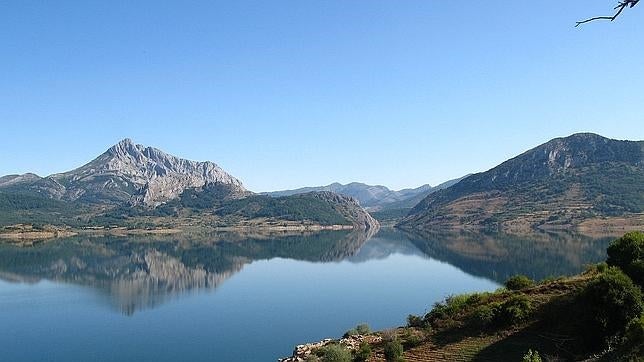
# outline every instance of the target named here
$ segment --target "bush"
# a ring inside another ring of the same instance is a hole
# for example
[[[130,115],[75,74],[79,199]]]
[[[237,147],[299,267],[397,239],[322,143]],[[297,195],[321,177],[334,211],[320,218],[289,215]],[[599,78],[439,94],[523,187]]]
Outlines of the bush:
[[[498,316],[502,323],[511,324],[517,324],[526,320],[529,318],[533,311],[533,307],[531,302],[527,296],[522,294],[513,296],[500,305],[500,311]]]
[[[352,362],[352,356],[349,350],[342,346],[337,344],[331,344],[320,348],[321,357],[321,361],[326,362]]]
[[[351,336],[357,335],[359,334],[355,328],[351,328],[353,329],[348,330],[343,334],[343,338],[347,338]]]
[[[418,316],[410,314],[407,318],[407,327],[423,328],[424,326],[424,322],[422,318]]]
[[[600,263],[596,264],[596,268],[597,272],[602,273],[606,272],[608,268],[608,264],[605,262]]]
[[[642,294],[640,290],[619,268],[612,267],[588,284],[581,295],[582,301],[581,305],[586,305],[585,316],[589,324],[584,329],[589,338],[599,341],[624,331],[628,323],[641,315],[644,310],[642,303]]]
[[[542,360],[538,352],[536,351],[528,350],[528,351],[523,357],[522,362],[542,362]]]
[[[626,334],[626,343],[631,346],[636,345],[644,345],[644,315],[631,321],[627,327]]]
[[[496,317],[496,309],[488,305],[483,305],[478,307],[474,310],[470,316],[470,322],[477,327],[481,328],[489,326],[493,322]]]
[[[365,335],[371,333],[371,332],[370,328],[368,324],[360,324],[356,326],[356,331],[361,335]]]
[[[631,263],[628,269],[627,273],[635,283],[643,287],[644,287],[644,259],[640,259],[635,261]]]
[[[383,341],[386,342],[393,341],[397,339],[397,334],[396,329],[386,329],[382,331],[381,336]]]
[[[412,348],[418,346],[422,343],[423,339],[417,334],[410,331],[412,330],[405,330],[405,332],[402,337],[402,343],[404,348]]]
[[[359,346],[359,347],[356,351],[354,359],[354,361],[359,362],[366,362],[372,355],[372,350],[370,344],[365,342],[362,342]]]
[[[347,338],[354,335],[365,335],[371,333],[371,332],[370,328],[368,324],[360,324],[356,326],[356,327],[349,330],[344,333],[343,338]]]
[[[384,347],[384,352],[385,358],[387,362],[396,362],[403,361],[402,357],[403,353],[403,347],[401,343],[397,340],[393,340],[386,343]]]
[[[459,313],[468,305],[468,301],[471,296],[467,294],[463,294],[461,295],[452,295],[446,298],[443,302],[439,302],[435,303],[433,308],[425,317],[425,322],[431,322],[436,320],[455,317]]]
[[[519,290],[524,289],[530,287],[534,285],[534,281],[526,276],[522,275],[517,275],[510,278],[504,283],[505,287],[509,290]]]
[[[615,266],[620,268],[628,275],[639,285],[644,285],[644,232],[629,232],[620,238],[612,241],[607,250],[608,257],[606,262],[610,266]]]

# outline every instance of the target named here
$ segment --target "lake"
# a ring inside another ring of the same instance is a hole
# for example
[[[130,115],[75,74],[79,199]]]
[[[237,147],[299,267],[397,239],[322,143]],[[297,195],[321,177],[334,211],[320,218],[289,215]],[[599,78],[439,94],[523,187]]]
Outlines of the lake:
[[[367,323],[374,329],[384,329],[404,324],[408,313],[421,314],[450,294],[495,290],[509,275],[524,274],[536,279],[578,273],[587,264],[604,260],[606,247],[611,238],[596,239],[574,234],[539,234],[524,236],[470,233],[438,233],[418,235],[385,229],[373,236],[362,232],[332,231],[306,235],[277,236],[228,234],[131,237],[75,237],[24,247],[0,243],[0,355],[3,361],[272,361],[289,355],[296,344],[339,336],[358,323]]]

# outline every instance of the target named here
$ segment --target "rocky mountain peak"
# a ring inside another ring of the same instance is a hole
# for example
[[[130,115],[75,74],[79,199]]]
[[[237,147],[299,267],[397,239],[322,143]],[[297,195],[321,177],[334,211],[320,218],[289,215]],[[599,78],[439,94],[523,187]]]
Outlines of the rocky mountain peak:
[[[123,156],[129,154],[129,155],[140,153],[144,147],[140,145],[136,145],[130,138],[126,138],[109,148],[107,152],[115,156]]]
[[[38,189],[54,198],[72,200],[81,199],[88,201],[142,204],[153,207],[177,197],[187,188],[201,187],[207,184],[226,184],[245,192],[241,182],[226,172],[216,164],[211,162],[200,162],[183,159],[166,153],[159,149],[136,144],[130,138],[125,138],[89,163],[74,170],[49,176],[37,185]]]

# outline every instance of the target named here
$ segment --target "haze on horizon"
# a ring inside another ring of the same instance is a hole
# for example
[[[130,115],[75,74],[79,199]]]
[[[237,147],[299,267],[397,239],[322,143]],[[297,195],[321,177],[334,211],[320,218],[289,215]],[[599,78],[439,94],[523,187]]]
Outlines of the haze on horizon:
[[[72,169],[91,160],[125,137],[183,158],[214,161],[256,192],[357,181],[398,189],[438,183],[474,172],[480,172],[552,138],[579,132],[591,132],[618,139],[644,140],[642,107],[644,103],[641,35],[636,31],[644,18],[641,8],[627,13],[615,22],[597,22],[574,28],[575,20],[610,12],[612,1],[523,2],[491,1],[473,3],[426,1],[336,1],[323,2],[257,1],[170,3],[153,1],[90,3],[66,1],[46,3],[24,1],[0,4],[0,112],[2,131],[0,175],[33,172],[42,176]]]

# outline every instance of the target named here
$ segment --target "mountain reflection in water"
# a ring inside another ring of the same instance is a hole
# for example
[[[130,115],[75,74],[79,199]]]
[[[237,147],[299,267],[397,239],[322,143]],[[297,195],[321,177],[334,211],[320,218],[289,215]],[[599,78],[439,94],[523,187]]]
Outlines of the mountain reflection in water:
[[[521,236],[485,233],[438,233],[414,234],[385,229],[374,235],[360,231],[329,231],[317,233],[279,236],[220,234],[205,237],[193,235],[118,237],[76,237],[52,241],[31,247],[23,247],[0,243],[0,279],[13,282],[34,283],[43,280],[89,286],[104,294],[112,306],[129,315],[138,310],[155,307],[177,296],[198,290],[213,290],[253,261],[278,258],[325,263],[345,260],[354,263],[386,258],[391,254],[420,255],[451,264],[469,274],[501,283],[511,275],[524,274],[538,280],[550,276],[577,274],[586,264],[598,262],[605,258],[605,249],[611,238],[594,239],[576,234],[537,234]]]

